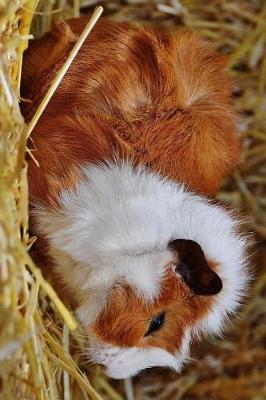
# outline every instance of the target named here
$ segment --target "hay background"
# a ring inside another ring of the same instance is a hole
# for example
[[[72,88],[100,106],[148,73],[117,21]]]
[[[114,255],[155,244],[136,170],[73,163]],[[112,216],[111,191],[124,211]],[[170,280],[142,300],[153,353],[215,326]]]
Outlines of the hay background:
[[[135,400],[198,400],[266,400],[266,321],[265,317],[266,277],[266,123],[266,5],[264,0],[212,0],[208,1],[192,0],[149,0],[107,0],[100,3],[105,7],[104,15],[116,20],[145,21],[167,26],[184,24],[198,31],[221,51],[229,54],[230,72],[235,81],[234,102],[238,115],[238,124],[243,143],[243,153],[241,167],[224,185],[218,197],[244,210],[249,219],[249,231],[255,232],[256,242],[254,250],[255,280],[240,318],[236,320],[223,339],[211,339],[196,349],[192,355],[198,360],[187,366],[180,377],[168,370],[155,369],[145,372],[133,380]],[[0,5],[0,216],[0,398],[5,400],[22,399],[66,399],[125,399],[124,384],[105,379],[97,367],[86,366],[77,347],[83,347],[82,331],[77,330],[74,335],[69,335],[69,315],[62,310],[55,295],[29,259],[27,251],[33,242],[28,233],[26,166],[24,162],[26,131],[18,106],[21,60],[23,50],[27,44],[30,23],[33,16],[31,32],[34,36],[39,36],[48,29],[53,20],[91,13],[98,2],[93,0],[41,0],[15,1],[1,0]],[[74,360],[86,374],[99,395],[92,389],[88,380],[78,368]]]

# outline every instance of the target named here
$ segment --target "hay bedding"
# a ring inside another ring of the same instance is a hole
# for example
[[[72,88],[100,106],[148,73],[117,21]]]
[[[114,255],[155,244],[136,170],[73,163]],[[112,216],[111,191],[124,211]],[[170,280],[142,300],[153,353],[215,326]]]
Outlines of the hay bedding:
[[[50,27],[52,20],[76,16],[80,13],[92,13],[97,1],[42,0],[15,1],[1,0],[0,5],[0,238],[0,399],[43,399],[47,400],[112,399],[120,400],[126,396],[123,383],[112,382],[103,377],[99,368],[86,365],[82,357],[84,338],[78,327],[73,334],[68,333],[76,326],[71,314],[61,302],[30,259],[28,251],[34,240],[28,236],[28,228],[26,166],[24,160],[27,131],[20,113],[18,103],[22,54],[32,34],[39,36]],[[186,368],[181,377],[169,371],[155,370],[144,373],[134,380],[135,399],[140,400],[156,399],[161,400],[197,399],[230,400],[262,400],[266,398],[265,304],[266,286],[266,248],[263,241],[266,237],[266,111],[265,87],[266,83],[266,8],[264,0],[213,0],[206,2],[195,0],[148,1],[140,0],[103,1],[106,15],[113,19],[122,20],[148,21],[166,26],[184,24],[198,31],[219,49],[229,54],[230,73],[235,80],[234,102],[238,115],[238,123],[243,141],[243,154],[241,166],[234,176],[225,183],[218,197],[244,210],[249,217],[250,230],[255,232],[257,240],[255,264],[256,279],[240,319],[234,322],[234,328],[222,339],[212,339],[201,346],[194,355],[199,360]],[[130,399],[130,386],[127,381],[127,392]]]

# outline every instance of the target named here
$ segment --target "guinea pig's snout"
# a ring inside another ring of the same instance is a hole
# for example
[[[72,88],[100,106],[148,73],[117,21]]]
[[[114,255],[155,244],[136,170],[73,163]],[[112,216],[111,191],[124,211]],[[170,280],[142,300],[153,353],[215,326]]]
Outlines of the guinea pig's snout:
[[[93,338],[93,344],[89,339],[89,345],[87,349],[87,358],[91,363],[95,363],[101,366],[104,370],[105,374],[109,376],[110,367],[115,364],[117,363],[117,359],[120,353],[120,349],[119,349],[115,347],[110,347],[106,346],[98,341],[97,339]]]
[[[102,367],[106,375],[111,378],[116,379],[122,379],[127,378],[136,372],[136,367],[134,364],[134,358],[130,357],[131,353],[135,353],[133,349],[122,349],[115,347],[95,347],[88,349],[89,357],[88,357],[91,362],[96,363]]]
[[[217,295],[222,289],[223,285],[219,276],[211,269],[199,244],[191,240],[178,239],[169,243],[170,250],[177,252],[178,256],[179,262],[175,269],[176,273],[178,273],[189,288],[197,295]]]

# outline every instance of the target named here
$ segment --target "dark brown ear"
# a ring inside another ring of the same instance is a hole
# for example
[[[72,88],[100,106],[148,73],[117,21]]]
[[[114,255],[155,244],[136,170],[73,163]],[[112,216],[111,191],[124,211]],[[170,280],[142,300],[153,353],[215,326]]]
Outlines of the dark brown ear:
[[[196,295],[214,295],[220,292],[222,288],[222,282],[218,275],[210,268],[199,244],[191,240],[179,239],[170,242],[168,246],[170,250],[178,254],[179,262],[176,268],[176,272],[181,276],[184,281]]]

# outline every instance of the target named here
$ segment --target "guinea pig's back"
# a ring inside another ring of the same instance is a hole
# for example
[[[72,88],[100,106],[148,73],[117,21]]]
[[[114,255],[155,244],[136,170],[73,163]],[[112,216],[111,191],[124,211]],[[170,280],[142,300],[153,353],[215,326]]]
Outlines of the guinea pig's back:
[[[81,48],[56,92],[46,108],[46,113],[53,114],[68,112],[72,112],[74,108],[80,109],[85,108],[91,113],[97,113],[120,117],[123,115],[128,121],[130,108],[137,108],[136,102],[143,104],[149,91],[156,89],[156,81],[158,77],[158,70],[153,73],[152,79],[149,79],[157,61],[151,47],[150,41],[143,32],[131,25],[109,21],[99,21]],[[54,25],[53,29],[42,37],[32,42],[24,56],[21,94],[23,98],[31,100],[31,102],[22,103],[22,109],[27,121],[31,118],[57,72],[63,64],[87,22],[88,18],[83,17]]]
[[[43,137],[50,140],[52,130],[56,136],[58,142],[72,141],[82,147],[80,158],[71,156],[77,167],[81,164],[102,161],[125,154],[132,159],[133,164],[143,164],[155,171],[175,181],[185,183],[188,188],[194,191],[206,194],[213,194],[217,189],[223,177],[235,167],[239,154],[239,143],[235,133],[231,102],[231,83],[224,71],[224,57],[212,50],[194,34],[186,30],[161,30],[145,26],[138,26],[110,21],[99,21],[83,45],[45,110],[32,136],[35,145]],[[86,23],[88,18],[79,18],[58,25],[49,33],[34,43],[26,52],[23,73],[22,97],[28,98],[33,102],[24,104],[23,111],[27,121],[31,118],[59,69],[62,65]],[[110,152],[92,152],[89,148],[95,149],[97,141],[104,142],[109,141]],[[81,117],[84,135],[77,135],[73,126],[78,126]],[[69,129],[59,129],[58,117],[71,125]],[[37,146],[40,158],[43,150],[43,146]],[[94,126],[94,133],[88,135]],[[108,137],[108,131],[114,132]]]

